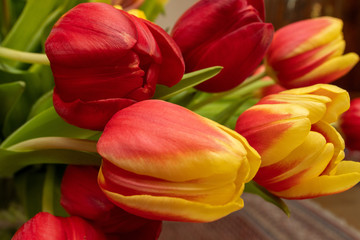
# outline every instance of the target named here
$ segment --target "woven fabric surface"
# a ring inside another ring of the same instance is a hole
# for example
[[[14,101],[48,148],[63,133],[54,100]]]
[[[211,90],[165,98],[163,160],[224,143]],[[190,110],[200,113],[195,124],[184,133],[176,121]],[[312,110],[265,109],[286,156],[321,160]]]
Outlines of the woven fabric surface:
[[[291,213],[290,217],[286,216],[280,209],[257,196],[249,194],[244,194],[245,206],[242,210],[233,213],[226,217],[217,221],[209,223],[194,223],[164,222],[163,229],[159,240],[243,240],[360,240],[360,232],[351,227],[343,220],[335,216],[328,211],[322,208],[316,203],[310,200],[298,200],[286,201]]]

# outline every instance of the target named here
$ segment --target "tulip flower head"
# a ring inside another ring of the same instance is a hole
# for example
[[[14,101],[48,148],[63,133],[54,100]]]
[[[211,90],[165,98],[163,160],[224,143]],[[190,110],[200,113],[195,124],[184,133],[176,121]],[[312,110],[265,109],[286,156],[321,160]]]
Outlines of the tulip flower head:
[[[345,47],[345,42],[343,38],[342,29],[343,23],[341,19],[330,17],[320,17],[301,21],[290,24],[282,28],[275,32],[273,40],[265,58],[268,74],[281,85],[286,88],[292,88],[303,87],[321,83],[329,83],[341,77],[351,70],[355,64],[359,61],[359,56],[354,53],[343,54]]]
[[[351,150],[360,150],[360,98],[356,98],[351,101],[349,110],[341,116],[340,122],[340,126],[345,139],[346,147],[350,149]]]
[[[74,240],[82,239],[93,240],[105,240],[107,239],[103,233],[91,225],[91,224],[79,217],[74,216],[70,217],[58,217],[54,216],[49,213],[45,212],[40,212],[27,222],[20,228],[18,230],[13,237],[12,240]]]
[[[97,130],[101,130],[115,112],[136,102],[151,98],[155,91],[156,84],[161,84],[171,87],[181,80],[184,70],[184,65],[181,53],[176,44],[166,32],[151,22],[134,16],[105,3],[85,3],[78,5],[60,18],[53,28],[45,44],[45,49],[50,62],[55,81],[55,85],[53,97],[54,106],[59,115],[68,122],[79,127]]]
[[[61,204],[67,212],[73,216],[77,216],[87,220],[95,226],[102,230],[107,236],[116,236],[121,239],[125,240],[127,239],[132,240],[136,239],[149,240],[157,239],[161,231],[161,221],[156,221],[143,218],[134,215],[127,212],[113,204],[105,195],[101,190],[97,183],[98,168],[93,166],[79,166],[69,165],[66,169],[62,180],[61,189]]]
[[[182,15],[175,25],[172,31],[172,36],[181,49],[185,62],[186,68],[186,72],[190,72],[204,68],[218,65],[224,67],[219,74],[196,87],[197,89],[208,92],[219,92],[229,90],[235,87],[245,80],[255,69],[262,60],[271,42],[273,33],[273,26],[268,23],[264,23],[264,4],[263,0],[224,0],[218,1],[204,0],[200,0]]]
[[[147,218],[160,220],[206,222],[218,219],[243,207],[243,201],[240,197],[243,191],[244,184],[252,179],[261,163],[258,155],[242,136],[227,128],[177,105],[159,100],[147,100],[135,104],[115,114],[106,126],[97,146],[98,152],[103,158],[98,180],[100,186],[109,199],[122,208],[131,213]]]
[[[338,132],[330,124],[336,121],[339,116],[349,108],[349,97],[346,91],[335,86],[322,84],[285,91],[265,97],[256,105],[250,108],[239,116],[236,126],[236,131],[243,135],[262,157],[262,164],[254,180],[274,194],[280,197],[292,199],[310,198],[342,192],[352,187],[360,181],[360,162],[342,161],[344,157],[344,141]]]

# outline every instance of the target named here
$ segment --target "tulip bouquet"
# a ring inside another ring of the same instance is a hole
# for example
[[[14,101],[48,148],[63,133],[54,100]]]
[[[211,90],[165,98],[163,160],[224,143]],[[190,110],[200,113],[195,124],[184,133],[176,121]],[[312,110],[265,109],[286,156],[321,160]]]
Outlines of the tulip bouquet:
[[[29,0],[22,4],[9,0],[2,5],[0,63],[0,111],[1,143],[0,147],[1,207],[0,217],[9,224],[7,229],[2,228],[0,238],[27,239],[159,239],[163,221],[210,222],[221,218],[244,207],[242,192],[256,194],[290,214],[283,199],[304,199],[343,192],[360,182],[360,162],[344,160],[345,141],[334,126],[338,119],[351,105],[348,92],[330,83],[349,72],[359,59],[356,53],[343,54],[345,46],[340,18],[324,17],[300,21],[274,31],[272,24],[265,22],[264,0],[200,0],[182,15],[169,33],[154,23],[156,16],[163,11],[164,0],[131,1]],[[342,126],[352,146],[358,147],[357,134],[359,114],[358,105],[343,117]]]

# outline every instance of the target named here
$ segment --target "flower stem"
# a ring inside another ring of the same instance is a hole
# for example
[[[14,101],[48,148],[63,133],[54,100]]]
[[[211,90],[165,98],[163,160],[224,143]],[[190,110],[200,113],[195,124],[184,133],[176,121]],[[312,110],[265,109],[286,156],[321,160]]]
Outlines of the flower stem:
[[[253,76],[246,79],[243,83],[236,87],[228,91],[216,94],[214,94],[207,98],[199,102],[189,106],[188,108],[193,111],[198,109],[208,104],[216,101],[222,98],[236,93],[239,96],[247,95],[249,93],[257,89],[262,87],[267,86],[274,84],[274,82],[272,81],[262,81],[258,83],[258,80],[262,79],[267,74],[264,72],[261,73]]]
[[[50,65],[50,63],[46,55],[47,54],[36,53],[32,53],[20,51],[3,47],[0,46],[0,57],[3,58],[14,60],[26,63],[36,63],[46,65]]]
[[[54,214],[54,208],[53,204],[54,200],[54,191],[55,171],[55,166],[53,165],[47,165],[46,173],[45,177],[44,182],[42,197],[42,210],[43,212],[47,212],[51,214]]]
[[[39,138],[36,138],[24,141],[17,144],[11,146],[7,148],[7,150],[16,151],[28,151],[48,149],[64,149],[81,151],[90,152],[97,152],[96,147],[96,141],[89,140],[85,139],[79,139],[63,137],[43,137]]]

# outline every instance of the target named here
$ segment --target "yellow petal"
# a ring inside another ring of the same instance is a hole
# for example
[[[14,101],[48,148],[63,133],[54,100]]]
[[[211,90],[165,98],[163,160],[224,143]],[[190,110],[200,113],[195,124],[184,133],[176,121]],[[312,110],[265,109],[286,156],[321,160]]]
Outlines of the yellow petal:
[[[176,221],[210,222],[216,220],[242,208],[243,206],[243,201],[240,197],[240,195],[243,191],[244,184],[242,184],[238,194],[234,198],[233,200],[225,204],[220,204],[218,205],[192,201],[174,197],[162,196],[140,195],[126,196],[109,191],[103,188],[104,192],[115,204],[133,214],[152,219]],[[104,183],[104,179],[101,173],[99,175],[99,183],[101,187]]]
[[[309,113],[308,118],[310,119],[311,123],[315,123],[323,118],[327,110],[326,105],[327,103],[331,102],[331,99],[325,96],[307,94],[299,95],[282,93],[275,95],[271,95],[264,99],[259,102],[261,103],[268,101],[266,100],[272,101],[288,103],[296,104],[302,106],[308,110],[309,110]]]
[[[349,95],[347,91],[334,85],[328,84],[318,84],[307,87],[299,88],[284,91],[281,93],[290,94],[300,95],[307,94],[312,94],[316,95],[325,96],[332,100],[326,104],[327,110],[322,120],[329,123],[335,122],[341,114],[347,110],[350,106],[350,99]]]
[[[276,195],[283,198],[294,199],[298,199],[311,198],[333,194],[345,191],[357,184],[360,180],[360,171],[352,171],[350,172],[344,173],[337,175],[332,176],[324,175],[305,181],[300,184],[293,187],[287,190],[279,192],[272,192]]]
[[[326,19],[330,24],[325,28],[321,31],[320,31],[315,35],[300,45],[285,58],[288,58],[300,54],[318,47],[326,44],[338,38],[338,36],[342,34],[342,30],[343,24],[342,20],[340,19],[329,17],[323,17],[317,19]]]

